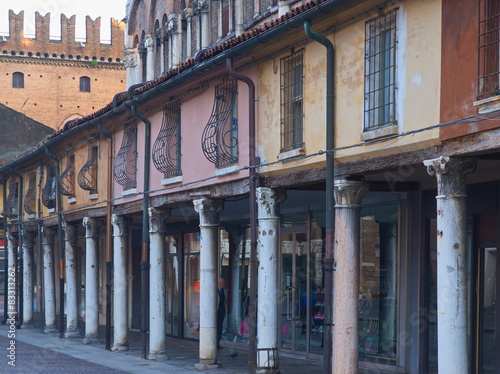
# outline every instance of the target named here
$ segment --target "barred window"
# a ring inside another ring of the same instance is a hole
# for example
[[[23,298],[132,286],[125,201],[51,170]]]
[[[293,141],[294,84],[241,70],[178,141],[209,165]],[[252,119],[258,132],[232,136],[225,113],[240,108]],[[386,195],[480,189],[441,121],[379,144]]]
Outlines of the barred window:
[[[81,188],[85,190],[89,191],[90,194],[97,194],[97,181],[98,159],[98,147],[96,141],[92,141],[94,142],[89,142],[87,160],[78,174],[78,183]]]
[[[303,147],[303,56],[304,50],[293,51],[291,55],[281,59],[281,80],[280,84],[281,120],[281,152]]]
[[[125,129],[124,132],[121,146],[115,158],[114,169],[114,177],[117,183],[123,186],[124,190],[129,190],[136,187],[137,161],[137,126],[133,125]]]
[[[20,72],[14,72],[12,76],[12,84],[13,88],[24,88],[24,74]]]
[[[478,99],[483,99],[499,93],[500,89],[500,58],[499,54],[500,42],[500,4],[498,0],[480,0],[480,7],[479,34],[479,66]]]
[[[81,78],[80,76],[80,92],[91,92],[91,85],[90,78],[86,76],[82,76]]]
[[[28,189],[25,196],[24,201],[24,209],[27,214],[35,214],[36,212],[36,172],[30,172],[28,176]]]
[[[8,213],[14,214],[18,213],[19,189],[19,185],[17,181],[13,179],[12,179],[9,186],[9,194],[7,200],[7,205]]]
[[[54,162],[50,162],[52,163],[47,164],[46,169],[47,175],[46,173],[46,178],[45,185],[42,191],[42,201],[43,205],[49,209],[56,209],[56,184],[57,180],[56,173],[56,166]]]
[[[69,197],[75,197],[75,172],[74,163],[75,157],[72,150],[68,151],[66,159],[66,168],[61,174],[59,178],[59,185],[61,194]]]
[[[365,35],[365,74],[364,117],[364,131],[369,131],[378,128],[396,124],[395,111],[395,96],[396,84],[395,80],[396,70],[396,24],[397,8],[391,11],[366,22]]]

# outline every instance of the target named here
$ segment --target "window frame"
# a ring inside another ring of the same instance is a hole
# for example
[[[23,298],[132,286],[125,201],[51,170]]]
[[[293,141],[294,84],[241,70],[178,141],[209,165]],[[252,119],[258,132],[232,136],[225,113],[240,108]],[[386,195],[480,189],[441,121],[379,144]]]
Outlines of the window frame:
[[[14,72],[12,75],[12,87],[15,88],[24,88],[24,73],[20,72]]]
[[[81,76],[80,79],[80,92],[86,92],[84,93],[91,92],[91,81],[90,77],[86,76]]]

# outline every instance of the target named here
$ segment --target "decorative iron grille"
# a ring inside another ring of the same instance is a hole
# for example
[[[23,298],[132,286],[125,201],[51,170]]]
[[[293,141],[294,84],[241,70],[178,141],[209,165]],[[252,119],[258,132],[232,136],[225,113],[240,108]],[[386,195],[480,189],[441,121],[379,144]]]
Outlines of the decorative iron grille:
[[[17,214],[18,212],[18,198],[19,194],[18,187],[18,182],[13,179],[12,179],[9,186],[9,194],[7,200],[7,208],[9,213],[13,214]]]
[[[181,169],[181,136],[180,132],[181,130],[180,123],[181,121],[180,100],[172,100],[163,107],[163,116],[162,125],[158,136],[153,145],[152,154],[153,163],[158,170],[163,173],[165,178],[178,176],[182,174]]]
[[[123,186],[125,190],[131,189],[136,187],[136,177],[137,169],[136,165],[137,161],[137,126],[134,125],[127,128],[124,132],[121,146],[115,158],[114,171],[114,177],[117,183]]]
[[[46,182],[44,187],[42,191],[42,201],[43,205],[49,209],[54,209],[56,206],[56,169],[55,164],[52,162],[46,165],[47,172],[46,177]]]
[[[35,214],[36,212],[36,173],[34,172],[30,172],[28,176],[28,189],[25,196],[23,204],[24,205],[24,209],[27,214]]]
[[[396,85],[395,81],[396,69],[396,24],[397,8],[374,19],[367,21],[365,26],[365,85],[364,108],[364,131],[369,131],[378,128],[396,124],[395,111],[395,99]]]
[[[281,123],[281,152],[303,147],[303,57],[304,49],[297,51],[293,51],[291,55],[281,59],[280,88],[280,107],[281,111],[280,115]]]
[[[83,189],[88,191],[92,194],[97,193],[97,186],[98,154],[98,149],[97,145],[93,143],[89,143],[87,160],[78,174],[78,185]]]
[[[479,49],[479,66],[478,99],[483,99],[498,94],[500,90],[500,86],[499,82],[500,78],[500,6],[498,0],[482,0],[480,6],[479,33],[479,39],[478,43]]]
[[[66,167],[64,171],[60,174],[59,181],[60,193],[65,196],[74,197],[75,195],[75,179],[74,160],[74,156],[73,151],[68,151],[66,159]]]
[[[237,83],[235,79],[226,76],[222,84],[215,86],[215,96],[213,109],[209,120],[202,134],[202,149],[204,154],[207,159],[218,167],[226,166],[233,163],[237,162],[238,158],[237,119],[236,111]]]

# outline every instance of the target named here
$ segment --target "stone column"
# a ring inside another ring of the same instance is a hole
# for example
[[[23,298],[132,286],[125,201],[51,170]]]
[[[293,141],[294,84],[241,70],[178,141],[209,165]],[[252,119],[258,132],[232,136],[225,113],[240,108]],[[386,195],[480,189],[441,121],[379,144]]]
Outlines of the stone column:
[[[474,171],[476,166],[474,161],[458,158],[440,157],[436,159],[423,161],[429,174],[436,176],[438,193],[437,198],[437,311],[438,333],[438,373],[453,373],[460,374],[469,372],[468,342],[467,283],[466,187],[466,174]]]
[[[130,217],[126,216],[119,216],[113,213],[112,217],[113,233],[113,295],[113,344],[112,351],[128,350],[128,303],[127,280],[127,263],[128,241]]]
[[[23,328],[33,328],[33,257],[33,250],[35,239],[35,233],[23,231],[23,299],[23,322],[21,326]]]
[[[56,309],[55,290],[53,253],[54,245],[54,236],[55,230],[43,226],[42,231],[43,261],[44,271],[44,299],[45,321],[45,326],[44,333],[50,333],[57,332],[56,317]]]
[[[280,223],[279,206],[281,201],[285,200],[285,194],[281,191],[277,191],[264,187],[258,187],[257,192],[258,220],[259,229],[258,238],[259,245],[258,250],[259,263],[258,272],[258,295],[257,306],[258,314],[257,318],[258,324],[258,349],[268,349],[269,351],[258,352],[259,357],[256,359],[260,366],[265,366],[273,369],[258,371],[261,373],[276,373],[278,370],[278,360],[274,360],[271,349],[277,356],[278,342],[278,302],[279,298],[278,282],[279,227]]]
[[[182,34],[182,16],[179,14],[172,14],[169,16],[170,28],[170,34],[172,42],[171,44],[172,60],[172,67],[178,66],[182,61],[182,51],[183,45]]]
[[[244,0],[235,0],[235,6],[234,4],[235,12],[235,36],[239,36],[243,33],[244,29],[244,12],[245,4]]]
[[[199,2],[201,6],[201,26],[200,24],[201,30],[201,48],[207,48],[211,43],[211,21],[210,6],[209,1],[205,0],[203,2]]]
[[[99,221],[93,218],[85,217],[83,220],[83,224],[86,230],[86,265],[85,288],[85,337],[83,341],[84,344],[88,344],[98,342],[99,310],[98,276],[99,265],[98,258]]]
[[[5,292],[14,291],[16,296],[12,299],[9,299],[8,309],[7,309],[9,316],[7,317],[14,317],[15,321],[18,322],[17,311],[17,302],[18,286],[17,281],[19,278],[17,272],[17,261],[18,243],[18,239],[16,235],[9,231],[7,231],[7,249],[8,269],[4,269],[9,273],[9,278],[11,273],[10,269],[14,269],[14,276],[15,280],[14,285],[11,284],[12,279],[11,278],[5,286]]]
[[[81,335],[78,326],[78,297],[79,289],[77,279],[76,250],[77,252],[77,226],[62,222],[62,224],[65,236],[65,261],[66,283],[66,305],[67,309],[66,316],[66,330],[64,336],[67,338],[80,337]]]
[[[280,17],[284,15],[289,11],[290,11],[290,7],[287,1],[280,0],[278,3],[278,16]]]
[[[334,274],[335,291],[333,297],[334,302],[333,353],[333,373],[358,373],[358,354],[359,308],[358,304],[359,294],[359,270],[360,248],[360,210],[362,198],[367,190],[366,184],[360,181],[337,180],[334,187],[335,204],[335,251],[334,256],[336,264],[336,270]]]
[[[154,47],[154,43],[153,39],[151,35],[147,35],[145,39],[144,44],[145,47],[147,52],[146,51],[147,56],[146,61],[147,66],[146,67],[146,79],[147,81],[152,80],[155,78],[155,64]]]
[[[169,209],[161,209],[149,208],[150,256],[150,311],[149,316],[150,330],[149,359],[153,359],[165,357],[166,351],[165,302],[166,304],[165,291],[165,240],[166,222],[170,215]]]
[[[129,87],[137,83],[138,83],[137,62],[138,55],[137,48],[129,48],[124,50],[123,55],[124,56],[123,63],[126,69],[126,81],[127,87]]]
[[[194,209],[199,213],[201,241],[200,258],[200,321],[199,350],[200,364],[196,365],[197,369],[201,370],[205,369],[218,368],[217,359],[217,284],[218,269],[217,260],[219,237],[219,214],[223,209],[223,202],[219,200],[215,200],[206,198],[194,200]]]

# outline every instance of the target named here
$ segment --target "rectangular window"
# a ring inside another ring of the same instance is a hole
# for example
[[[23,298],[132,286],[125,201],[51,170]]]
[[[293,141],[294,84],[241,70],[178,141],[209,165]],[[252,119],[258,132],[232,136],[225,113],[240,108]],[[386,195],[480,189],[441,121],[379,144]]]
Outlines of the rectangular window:
[[[500,62],[499,50],[500,46],[500,4],[497,0],[481,0],[480,5],[479,36],[479,86],[478,98],[483,99],[493,95],[498,94],[499,90]]]
[[[13,83],[12,81],[13,87],[14,88],[24,88],[24,74],[19,72],[14,72],[12,78],[13,76]]]
[[[395,90],[396,86],[395,82],[396,68],[396,22],[397,8],[391,11],[366,22],[365,35],[365,74],[364,117],[364,131],[368,131],[387,126],[396,125],[395,110]]]
[[[303,147],[303,56],[304,50],[302,49],[291,54],[291,55],[281,59],[281,82],[280,86],[281,92],[281,152]]]

